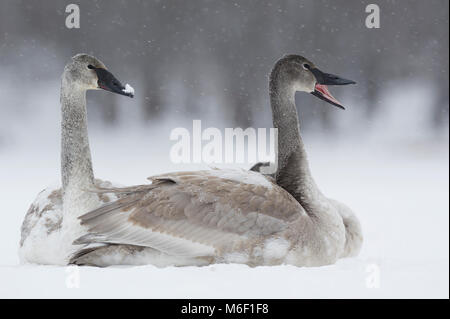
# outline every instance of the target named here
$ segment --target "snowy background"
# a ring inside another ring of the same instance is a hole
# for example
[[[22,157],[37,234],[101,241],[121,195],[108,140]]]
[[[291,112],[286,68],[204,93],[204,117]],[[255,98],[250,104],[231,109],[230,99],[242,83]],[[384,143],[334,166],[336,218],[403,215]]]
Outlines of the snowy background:
[[[242,298],[449,297],[449,250],[448,1],[436,1],[378,1],[381,11],[381,29],[365,29],[365,1],[237,1],[233,2],[203,1],[190,2],[130,1],[77,1],[81,9],[81,30],[68,30],[64,26],[66,4],[60,1],[35,2],[6,0],[0,3],[0,202],[4,213],[0,229],[0,297],[59,297]],[[95,175],[124,185],[144,183],[146,177],[165,171],[205,169],[206,165],[179,165],[169,162],[170,132],[174,127],[192,128],[192,119],[201,119],[203,127],[271,127],[267,88],[267,76],[274,61],[286,53],[298,53],[310,58],[322,69],[358,81],[358,86],[330,89],[348,109],[342,112],[307,94],[298,93],[297,102],[301,125],[313,174],[324,193],[347,204],[356,212],[363,226],[365,242],[358,258],[342,260],[335,265],[317,268],[297,268],[289,266],[251,268],[240,265],[216,265],[199,268],[114,267],[106,269],[79,268],[80,288],[67,288],[67,281],[72,271],[62,267],[19,265],[17,253],[22,219],[37,193],[45,187],[59,182],[59,78],[66,61],[77,52],[92,53],[99,57],[121,81],[130,83],[136,90],[135,100],[98,91],[88,93],[89,131]]]

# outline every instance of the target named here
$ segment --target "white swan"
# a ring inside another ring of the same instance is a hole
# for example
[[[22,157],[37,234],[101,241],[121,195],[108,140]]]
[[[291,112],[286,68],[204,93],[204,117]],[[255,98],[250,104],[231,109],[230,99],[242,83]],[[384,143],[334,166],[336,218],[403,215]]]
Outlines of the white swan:
[[[294,96],[296,91],[309,92],[337,106],[342,106],[328,92],[326,84],[344,85],[354,82],[321,72],[309,61],[299,56],[290,55],[279,60],[272,71],[270,79],[270,94],[274,126],[279,129],[278,140],[279,150],[276,183],[272,178],[250,171],[214,170],[191,172],[181,172],[151,177],[152,184],[112,189],[98,189],[99,194],[113,193],[122,195],[120,199],[88,213],[80,217],[81,224],[89,228],[89,232],[76,240],[73,244],[87,244],[71,258],[71,264],[105,266],[117,264],[153,264],[158,266],[177,265],[201,265],[213,263],[242,263],[252,266],[263,265],[290,264],[298,266],[314,266],[332,264],[339,258],[357,254],[362,238],[358,221],[347,207],[322,195],[311,176],[300,134]],[[347,236],[343,216],[354,223],[352,236]]]
[[[69,258],[76,248],[71,242],[85,231],[79,224],[77,217],[88,210],[94,209],[107,202],[117,199],[114,195],[90,193],[86,191],[94,186],[111,187],[110,183],[94,179],[88,137],[86,103],[86,90],[101,89],[132,97],[133,93],[130,86],[124,87],[106,68],[102,62],[91,56],[84,54],[78,54],[66,65],[62,76],[61,97],[62,122],[61,133],[61,160],[62,188],[54,187],[43,190],[32,204],[28,211],[22,224],[19,256],[22,263],[56,264],[61,265],[67,264]]]

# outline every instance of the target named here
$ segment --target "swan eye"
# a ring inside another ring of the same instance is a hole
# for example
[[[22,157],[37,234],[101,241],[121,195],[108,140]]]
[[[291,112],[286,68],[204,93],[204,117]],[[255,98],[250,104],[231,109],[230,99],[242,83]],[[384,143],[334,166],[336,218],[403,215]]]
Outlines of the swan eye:
[[[306,63],[305,63],[302,65],[305,70],[309,70],[310,69],[310,65]]]
[[[88,69],[94,69],[96,68],[92,65],[88,65],[88,67],[87,65]]]

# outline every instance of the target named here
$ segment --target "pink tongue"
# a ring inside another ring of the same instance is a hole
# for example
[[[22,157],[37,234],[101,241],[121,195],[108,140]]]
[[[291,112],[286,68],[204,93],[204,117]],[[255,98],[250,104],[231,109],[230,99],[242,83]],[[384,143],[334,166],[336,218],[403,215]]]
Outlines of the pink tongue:
[[[327,98],[326,99],[332,102],[342,106],[342,104],[333,97],[329,91],[327,86],[326,85],[316,84],[315,87],[315,89],[321,93],[322,93],[323,96]]]

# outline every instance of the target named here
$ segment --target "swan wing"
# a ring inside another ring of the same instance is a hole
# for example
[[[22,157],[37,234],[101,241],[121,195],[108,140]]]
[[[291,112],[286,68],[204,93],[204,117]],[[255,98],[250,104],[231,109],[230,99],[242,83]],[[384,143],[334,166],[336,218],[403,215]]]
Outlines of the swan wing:
[[[120,199],[81,216],[81,223],[87,226],[89,233],[76,240],[74,244],[111,243],[150,247],[171,255],[186,256],[210,256],[222,251],[229,251],[250,240],[267,236],[284,230],[290,222],[299,217],[303,210],[291,195],[260,174],[253,172],[230,170],[208,170],[192,172],[181,172],[151,177],[152,184],[125,188],[103,189],[98,191],[120,193]]]

